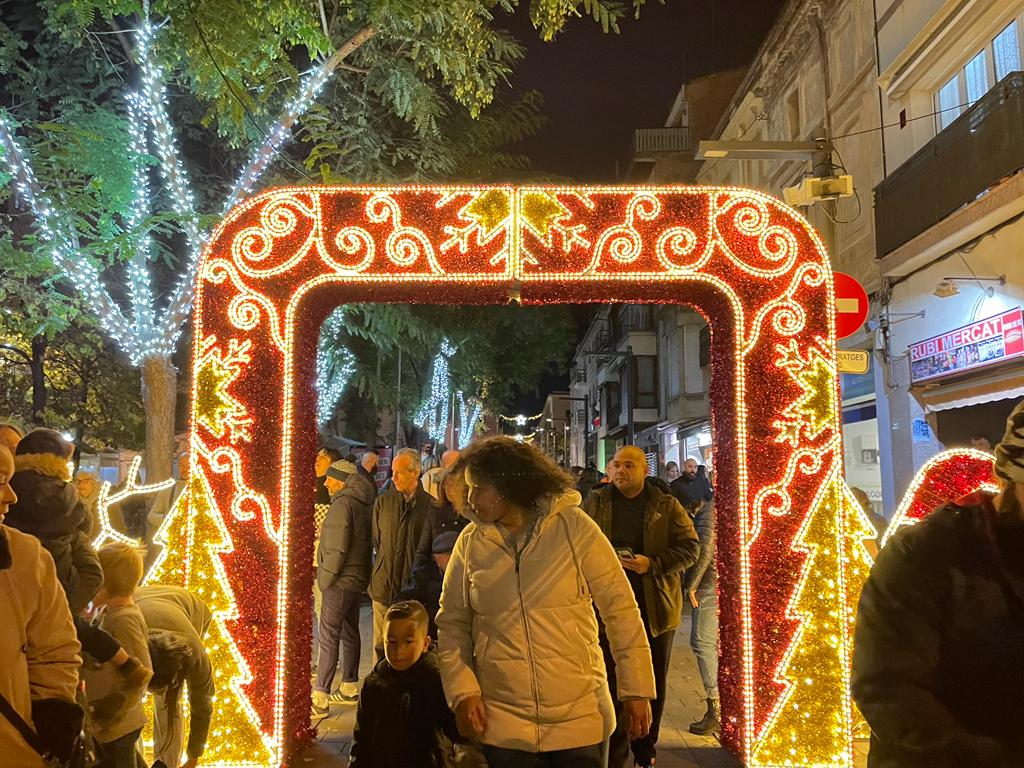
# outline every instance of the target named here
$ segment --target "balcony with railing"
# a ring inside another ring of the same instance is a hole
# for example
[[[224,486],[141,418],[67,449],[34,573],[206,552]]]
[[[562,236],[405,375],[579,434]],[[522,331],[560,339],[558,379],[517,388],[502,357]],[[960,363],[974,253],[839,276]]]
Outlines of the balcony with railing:
[[[686,152],[690,150],[688,127],[654,128],[634,129],[632,150],[634,159],[639,160],[647,159],[652,160],[659,154],[679,152]]]
[[[877,186],[874,191],[875,209],[876,247],[878,257],[885,256],[940,222],[963,206],[973,201],[999,181],[1024,167],[1024,73],[1018,71],[1009,74]]]

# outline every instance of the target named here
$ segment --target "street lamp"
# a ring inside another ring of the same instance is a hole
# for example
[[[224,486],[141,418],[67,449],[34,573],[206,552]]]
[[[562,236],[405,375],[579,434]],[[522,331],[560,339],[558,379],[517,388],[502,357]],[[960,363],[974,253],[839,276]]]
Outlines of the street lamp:
[[[854,195],[853,176],[846,174],[835,177],[832,161],[833,146],[830,140],[822,138],[811,141],[745,141],[741,140],[701,141],[695,156],[696,160],[750,160],[811,161],[813,177],[803,179],[795,186],[784,188],[783,195],[786,203],[792,206],[807,206],[811,204]]]

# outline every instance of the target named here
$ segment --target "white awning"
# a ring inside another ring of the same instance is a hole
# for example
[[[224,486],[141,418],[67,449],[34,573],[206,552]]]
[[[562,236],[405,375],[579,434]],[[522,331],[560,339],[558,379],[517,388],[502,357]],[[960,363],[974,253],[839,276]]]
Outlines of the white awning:
[[[971,406],[989,402],[1011,399],[1015,400],[1024,399],[1024,367],[1014,367],[945,384],[939,383],[931,386],[918,388],[918,396],[927,412],[935,412]]]

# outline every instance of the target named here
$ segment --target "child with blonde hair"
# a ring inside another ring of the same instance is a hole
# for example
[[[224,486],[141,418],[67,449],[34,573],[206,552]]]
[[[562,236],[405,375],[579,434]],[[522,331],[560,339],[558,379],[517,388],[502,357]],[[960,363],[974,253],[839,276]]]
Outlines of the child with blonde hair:
[[[135,768],[135,746],[147,719],[143,707],[143,699],[151,670],[140,685],[112,672],[110,663],[101,663],[89,658],[83,672],[95,740],[100,759],[97,768]],[[134,593],[143,575],[143,563],[137,549],[123,543],[110,543],[98,551],[104,582],[93,601],[98,611],[96,622],[101,628],[112,635],[130,655],[140,660],[145,669],[152,670],[148,646],[148,629],[142,613],[134,601]]]

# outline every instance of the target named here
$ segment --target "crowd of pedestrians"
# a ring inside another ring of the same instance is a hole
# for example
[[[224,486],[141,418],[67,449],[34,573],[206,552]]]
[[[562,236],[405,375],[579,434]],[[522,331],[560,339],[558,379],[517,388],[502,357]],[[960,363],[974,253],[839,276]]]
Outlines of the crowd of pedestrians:
[[[524,766],[622,767],[654,765],[674,634],[686,604],[694,607],[692,642],[707,689],[708,714],[692,726],[695,733],[718,733],[718,714],[713,492],[702,467],[677,473],[681,489],[649,474],[643,451],[627,445],[612,458],[603,477],[595,470],[577,479],[532,446],[508,437],[477,440],[463,452],[405,449],[393,456],[390,481],[379,494],[359,476],[360,457],[321,452],[316,465],[322,512],[317,553],[317,583],[321,596],[312,716],[325,717],[333,706],[356,705],[351,764],[363,766]],[[365,590],[373,606],[373,669],[359,686],[359,612]]]
[[[690,641],[706,696],[706,712],[689,730],[715,736],[720,728],[715,501],[710,477],[693,458],[652,478],[644,451],[628,444],[617,451],[602,474],[591,467],[574,477],[534,447],[505,436],[476,440],[465,451],[399,450],[392,460],[390,482],[378,492],[376,452],[345,456],[325,447],[315,463],[317,657],[312,712],[322,718],[335,706],[357,706],[350,763],[365,768],[519,767],[616,768],[655,766],[675,631],[685,610],[691,611]],[[73,445],[51,429],[21,430],[0,424],[0,609],[9,620],[0,625],[0,753],[13,768],[66,764],[75,755],[91,754],[97,768],[138,768],[146,691],[153,693],[153,767],[196,768],[210,735],[216,675],[204,645],[213,615],[199,597],[172,585],[141,586],[144,560],[138,550],[120,542],[93,549],[97,477],[69,475]],[[1024,409],[1020,403],[992,457],[999,488],[945,504],[917,525],[898,531],[877,558],[860,601],[855,637],[852,693],[872,732],[871,767],[1023,766],[1024,658]],[[360,681],[360,612],[368,594],[373,622],[372,672]]]
[[[3,766],[22,768],[72,764],[97,768],[135,768],[141,760],[138,741],[147,718],[143,703],[147,690],[155,695],[154,750],[156,768],[195,768],[205,750],[212,711],[214,674],[202,639],[210,621],[210,610],[196,597],[179,587],[139,587],[143,574],[143,556],[134,546],[111,542],[96,552],[89,539],[95,532],[95,477],[71,478],[72,443],[53,430],[38,428],[24,435],[14,424],[0,425],[0,604],[5,621],[0,626],[0,653],[5,660],[0,673],[0,752]],[[189,691],[189,732],[186,744],[181,696],[185,684]]]

